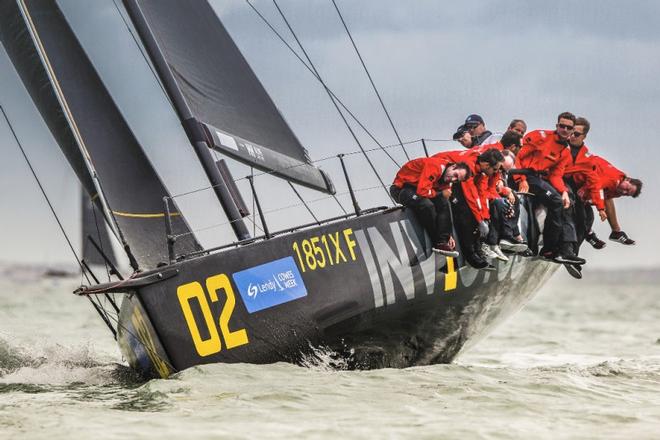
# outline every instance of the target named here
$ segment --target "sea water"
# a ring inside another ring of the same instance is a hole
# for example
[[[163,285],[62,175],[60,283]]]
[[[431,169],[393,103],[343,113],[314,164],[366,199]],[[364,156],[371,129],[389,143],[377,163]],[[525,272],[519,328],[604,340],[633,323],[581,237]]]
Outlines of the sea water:
[[[212,365],[188,369],[166,380],[140,381],[125,364],[112,337],[87,300],[70,294],[81,281],[80,277],[44,278],[43,268],[0,265],[0,438],[70,439],[85,438],[112,439],[256,439],[265,438],[316,439],[357,438],[371,439],[574,438],[660,438],[660,276],[652,271],[599,272],[586,269],[583,281],[572,280],[561,270],[523,310],[453,364],[367,371],[338,371],[323,360],[327,354],[320,351],[304,367],[282,363],[270,365]]]

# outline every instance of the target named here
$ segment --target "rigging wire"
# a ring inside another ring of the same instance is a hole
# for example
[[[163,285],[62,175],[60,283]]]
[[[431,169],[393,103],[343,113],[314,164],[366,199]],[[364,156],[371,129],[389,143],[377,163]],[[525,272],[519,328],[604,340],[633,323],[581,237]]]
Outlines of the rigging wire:
[[[72,244],[70,239],[63,226],[60,219],[55,210],[42,184],[33,167],[31,162],[24,149],[2,105],[0,105],[0,110],[15,140],[16,144],[20,150],[31,172],[57,223],[59,228],[65,239],[75,259],[86,279],[88,283],[91,283],[89,276],[86,271],[81,260]],[[89,297],[90,302],[109,328],[116,338],[116,331],[112,326],[108,319],[108,313],[103,307],[97,304]]]
[[[348,107],[343,102],[323,81],[319,76],[284,38],[255,6],[248,0],[245,1],[260,18],[289,50],[316,79],[320,83],[324,86],[326,90],[339,104],[358,125],[382,150],[389,159],[398,167],[401,165],[384,149],[382,145],[375,137]]]
[[[389,122],[397,138],[407,160],[411,160],[406,150],[403,146],[403,144],[398,132],[386,107],[377,88],[356,44],[341,13],[335,0],[331,0],[338,15],[356,53],[378,99]]]
[[[331,199],[332,198],[336,198],[337,195],[345,195],[350,194],[350,190],[339,194],[318,198],[301,203],[297,203],[279,207],[264,211],[264,214],[268,214],[290,209],[302,206],[305,203],[309,204]],[[202,232],[228,225],[241,219],[237,219],[211,225],[176,235],[175,238],[184,237],[198,232]],[[379,185],[355,189],[354,188],[353,193],[360,192],[369,191],[383,188]],[[249,216],[248,218],[253,224],[257,224]],[[344,208],[340,203],[340,207]],[[345,210],[344,214],[348,214]],[[259,228],[262,231],[263,233],[263,229]]]
[[[314,221],[318,222],[319,220],[318,219],[312,211],[301,195],[298,191],[290,181],[287,181],[289,185],[295,194],[297,196],[314,220]]]
[[[332,194],[332,197],[336,202],[337,203],[344,214],[348,214],[347,213],[346,209],[345,209],[336,195],[337,194]]]
[[[322,83],[329,97],[344,123],[360,149],[363,151],[364,156],[380,183],[388,197],[394,204],[394,201],[381,177],[375,167],[368,155],[364,152],[364,148],[341,110],[331,94],[328,92],[328,88],[322,80],[319,73],[301,42],[289,22],[276,0],[272,0],[281,17],[307,60],[310,66],[318,76]]]
[[[9,128],[32,174],[56,221],[77,263],[83,272],[84,274],[85,271],[81,261],[66,232],[51,202],[26,153],[16,134],[12,125],[2,105],[0,105],[0,109]],[[89,277],[86,277],[89,283]]]
[[[132,29],[121,10],[116,0],[112,0],[115,7],[137,47],[150,70],[155,78],[157,83],[163,92],[164,96],[170,104],[170,105],[174,110],[174,105],[170,97],[166,91],[151,62],[145,53],[142,46],[139,42]]]

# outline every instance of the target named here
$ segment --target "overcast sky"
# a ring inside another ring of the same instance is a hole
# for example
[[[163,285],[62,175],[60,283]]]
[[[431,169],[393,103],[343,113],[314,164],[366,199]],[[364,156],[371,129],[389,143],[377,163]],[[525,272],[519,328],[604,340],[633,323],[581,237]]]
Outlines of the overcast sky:
[[[660,1],[513,1],[449,2],[432,0],[336,0],[403,139],[448,139],[467,114],[480,113],[491,131],[502,131],[512,118],[525,118],[530,129],[553,128],[558,112],[569,111],[588,118],[593,123],[587,142],[593,152],[604,156],[632,176],[641,178],[646,185],[640,199],[621,199],[617,203],[621,224],[638,245],[629,249],[611,242],[602,252],[588,251],[584,254],[594,266],[660,266],[657,192],[660,182],[657,168],[660,131],[660,29],[656,22],[660,14]],[[319,85],[242,0],[211,2],[239,46],[313,159],[357,149]],[[61,6],[140,140],[149,138],[153,144],[187,143],[172,113],[144,67],[112,1],[59,0]],[[280,4],[328,84],[376,135],[384,145],[396,140],[360,66],[330,0],[280,0]],[[0,120],[0,241],[0,261],[69,262],[73,260],[4,122]],[[77,243],[77,183],[16,75],[4,51],[0,49],[0,100],[45,184],[59,214]],[[270,1],[254,0],[254,4],[284,33],[284,26]],[[395,169],[381,161],[384,175],[391,182]],[[383,202],[364,194],[363,207]],[[459,147],[447,142],[433,144],[434,150]],[[595,227],[603,238],[610,232],[606,224]],[[159,130],[142,128],[158,122]],[[365,148],[375,146],[364,137]],[[139,83],[144,96],[134,90]]]

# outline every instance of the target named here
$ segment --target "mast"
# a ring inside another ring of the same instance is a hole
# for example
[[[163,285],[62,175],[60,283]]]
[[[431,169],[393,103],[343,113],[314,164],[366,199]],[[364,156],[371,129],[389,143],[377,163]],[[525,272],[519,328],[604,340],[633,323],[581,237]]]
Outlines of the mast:
[[[167,92],[173,102],[175,110],[182,121],[182,125],[219,200],[229,220],[233,230],[239,240],[250,238],[250,234],[230,193],[227,185],[220,173],[211,154],[204,131],[194,115],[185,99],[159,46],[136,0],[122,0],[151,58]]]
[[[73,157],[69,160],[76,161],[84,167],[85,171],[81,169],[77,169],[79,178],[91,196],[93,195],[97,198],[105,219],[115,235],[119,238],[131,258],[129,250],[116,222],[99,182],[98,176],[90,159],[89,152],[86,151],[85,143],[79,131],[69,108],[67,102],[62,93],[61,88],[57,86],[53,86],[54,95],[62,109],[62,112],[67,121],[76,144],[80,149],[82,153],[82,160]],[[47,67],[44,69],[51,84],[55,85],[57,82],[49,60],[45,52],[42,44],[35,30],[35,26],[26,5],[23,1],[17,1],[17,6],[25,23],[31,39],[36,42],[35,49],[42,64]]]

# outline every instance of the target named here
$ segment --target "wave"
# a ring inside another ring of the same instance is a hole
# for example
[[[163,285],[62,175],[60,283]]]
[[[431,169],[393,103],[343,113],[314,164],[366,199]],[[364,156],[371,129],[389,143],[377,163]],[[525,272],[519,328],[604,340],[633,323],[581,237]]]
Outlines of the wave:
[[[130,385],[134,383],[139,383],[139,378],[129,367],[104,359],[93,351],[89,344],[75,347],[69,347],[58,344],[49,344],[26,347],[12,345],[8,340],[0,337],[0,392],[20,391],[29,392],[40,392],[54,386],[77,385],[100,385],[119,384]]]
[[[355,353],[351,350],[347,350],[347,355],[338,352],[326,346],[315,346],[309,343],[310,352],[302,354],[301,360],[298,362],[299,366],[315,370],[326,371],[341,371],[351,369],[350,366],[352,362],[351,356]]]

